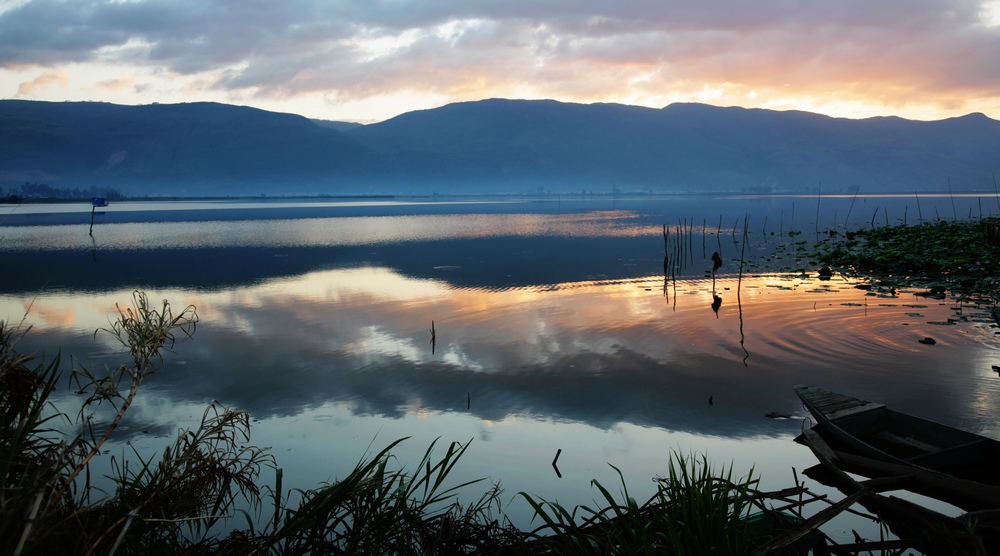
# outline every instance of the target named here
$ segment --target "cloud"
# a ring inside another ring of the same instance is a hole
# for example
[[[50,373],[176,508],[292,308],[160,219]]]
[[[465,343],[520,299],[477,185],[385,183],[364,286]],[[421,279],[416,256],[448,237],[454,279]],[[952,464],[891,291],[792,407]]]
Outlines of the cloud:
[[[113,79],[96,82],[95,87],[102,89],[105,89],[113,91],[118,91],[136,87],[136,82],[134,77],[123,77],[121,78]]]
[[[63,71],[55,71],[51,72],[45,72],[39,75],[30,81],[21,83],[17,91],[17,96],[31,96],[37,89],[58,86],[64,87],[68,85],[69,81],[68,75]]]
[[[788,1],[679,3],[644,0],[557,2],[500,1],[366,2],[305,0],[237,3],[220,0],[154,0],[114,3],[92,0],[34,0],[0,13],[0,68],[96,62],[151,68],[192,79],[210,89],[250,98],[279,99],[318,94],[349,103],[376,95],[411,94],[462,100],[491,96],[541,96],[565,100],[666,99],[732,83],[743,84],[743,89],[730,89],[719,100],[746,100],[753,90],[758,103],[793,97],[892,104],[926,102],[955,105],[973,98],[995,98],[1000,87],[1000,26],[996,26],[997,3],[968,0],[863,2],[859,0],[805,5]]]

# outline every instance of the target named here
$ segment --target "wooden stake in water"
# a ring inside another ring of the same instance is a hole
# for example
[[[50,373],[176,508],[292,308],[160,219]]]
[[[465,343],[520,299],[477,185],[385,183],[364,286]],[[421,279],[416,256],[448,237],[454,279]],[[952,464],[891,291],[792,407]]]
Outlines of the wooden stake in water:
[[[721,255],[722,251],[721,242],[721,229],[723,218],[724,217],[720,214],[719,222],[717,232],[717,243],[718,251]]]
[[[694,232],[694,219],[692,216],[689,221],[688,228],[688,245],[689,263],[693,265],[694,263],[693,230]]]
[[[703,259],[707,253],[707,248],[706,243],[707,239],[706,236],[707,218],[703,218],[702,236],[703,240],[702,251],[703,251],[702,255]]]
[[[954,197],[953,195],[951,181],[949,175],[948,179],[949,195],[953,209],[953,220],[957,220],[957,211],[955,205]]]
[[[815,223],[815,233],[818,241],[819,226],[820,212],[821,190],[821,182],[819,182],[818,189],[817,203],[817,207]]]
[[[998,189],[997,181],[995,173],[993,173],[992,176],[995,190],[995,194],[998,207],[999,210],[1000,208],[1000,189]]]
[[[846,231],[848,228],[849,218],[854,204],[858,194],[860,190],[860,185],[855,191],[854,195],[852,198],[847,215],[845,218],[845,222],[844,227]],[[876,211],[877,213],[877,208]]]
[[[743,269],[745,257],[745,248],[747,239],[749,215],[747,213],[744,218],[743,240],[741,250],[740,264],[738,278],[737,298],[740,298],[740,293]]]
[[[743,245],[741,249],[740,267],[739,271],[737,293],[737,302],[740,324],[740,332],[741,338],[740,343],[744,350],[745,354],[743,361],[744,365],[747,366],[747,360],[749,357],[749,353],[746,349],[744,344],[745,340],[745,336],[743,330],[743,320],[741,298],[741,289],[742,273],[745,256],[745,247],[747,238],[748,222],[749,216],[745,214],[745,219],[743,235]]]

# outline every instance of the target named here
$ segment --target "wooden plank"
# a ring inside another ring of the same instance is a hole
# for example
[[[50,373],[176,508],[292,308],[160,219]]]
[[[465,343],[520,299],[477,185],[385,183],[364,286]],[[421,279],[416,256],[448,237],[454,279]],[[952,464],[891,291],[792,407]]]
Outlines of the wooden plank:
[[[884,409],[885,405],[856,398],[833,392],[821,388],[801,385],[795,387],[796,393],[806,402],[829,419],[834,420],[875,410]]]
[[[824,412],[832,422],[837,420],[866,413],[885,409],[886,405],[872,402],[865,402],[861,404],[841,404],[841,407],[825,411]]]

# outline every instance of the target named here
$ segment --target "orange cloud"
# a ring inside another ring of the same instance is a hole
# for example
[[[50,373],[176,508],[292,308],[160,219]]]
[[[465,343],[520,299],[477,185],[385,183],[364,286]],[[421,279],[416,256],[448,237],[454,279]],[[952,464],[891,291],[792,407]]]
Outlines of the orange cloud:
[[[33,94],[37,89],[56,86],[65,87],[69,84],[69,78],[66,72],[62,70],[58,70],[43,73],[34,78],[33,80],[21,83],[18,88],[17,96],[27,96]]]
[[[30,312],[35,321],[32,326],[39,326],[43,328],[66,328],[74,326],[77,320],[75,307],[71,305],[63,306],[59,304],[36,303],[30,308]]]
[[[94,87],[112,91],[120,91],[135,87],[136,82],[134,77],[124,77],[122,78],[114,79],[97,82]]]

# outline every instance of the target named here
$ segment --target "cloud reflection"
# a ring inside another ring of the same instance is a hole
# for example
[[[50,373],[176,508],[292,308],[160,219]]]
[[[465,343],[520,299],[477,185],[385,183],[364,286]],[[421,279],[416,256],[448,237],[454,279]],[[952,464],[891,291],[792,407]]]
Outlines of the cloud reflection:
[[[655,286],[658,277],[496,290],[456,288],[441,280],[415,279],[379,266],[321,271],[228,292],[179,290],[149,292],[152,299],[169,298],[174,305],[195,304],[202,319],[194,340],[181,344],[149,386],[177,403],[218,399],[262,417],[291,415],[330,403],[344,404],[353,414],[400,418],[425,413],[468,413],[488,423],[520,416],[559,422],[577,422],[607,430],[621,423],[715,436],[787,434],[787,424],[763,418],[769,410],[802,415],[790,386],[803,382],[875,392],[871,397],[890,396],[904,371],[910,390],[900,398],[912,404],[934,395],[937,412],[960,415],[968,381],[958,379],[975,370],[953,363],[967,360],[984,347],[954,327],[930,327],[926,322],[948,318],[949,306],[927,306],[916,319],[900,299],[878,304],[848,284],[772,278],[743,278],[740,304],[735,303],[736,283],[729,277],[717,281],[717,288],[727,300],[714,314],[710,281],[679,282],[676,301],[666,301]],[[87,348],[93,329],[104,326],[116,303],[130,298],[126,291],[38,298],[29,319],[32,343],[82,347],[97,361],[121,358],[120,348],[98,334],[101,349]],[[0,307],[5,313],[23,311],[18,300],[4,296]],[[738,307],[742,307],[748,366],[740,343]],[[932,351],[913,340],[933,334],[940,342]],[[429,326],[435,321],[437,350],[431,353]],[[941,368],[947,368],[956,378],[942,386]]]

